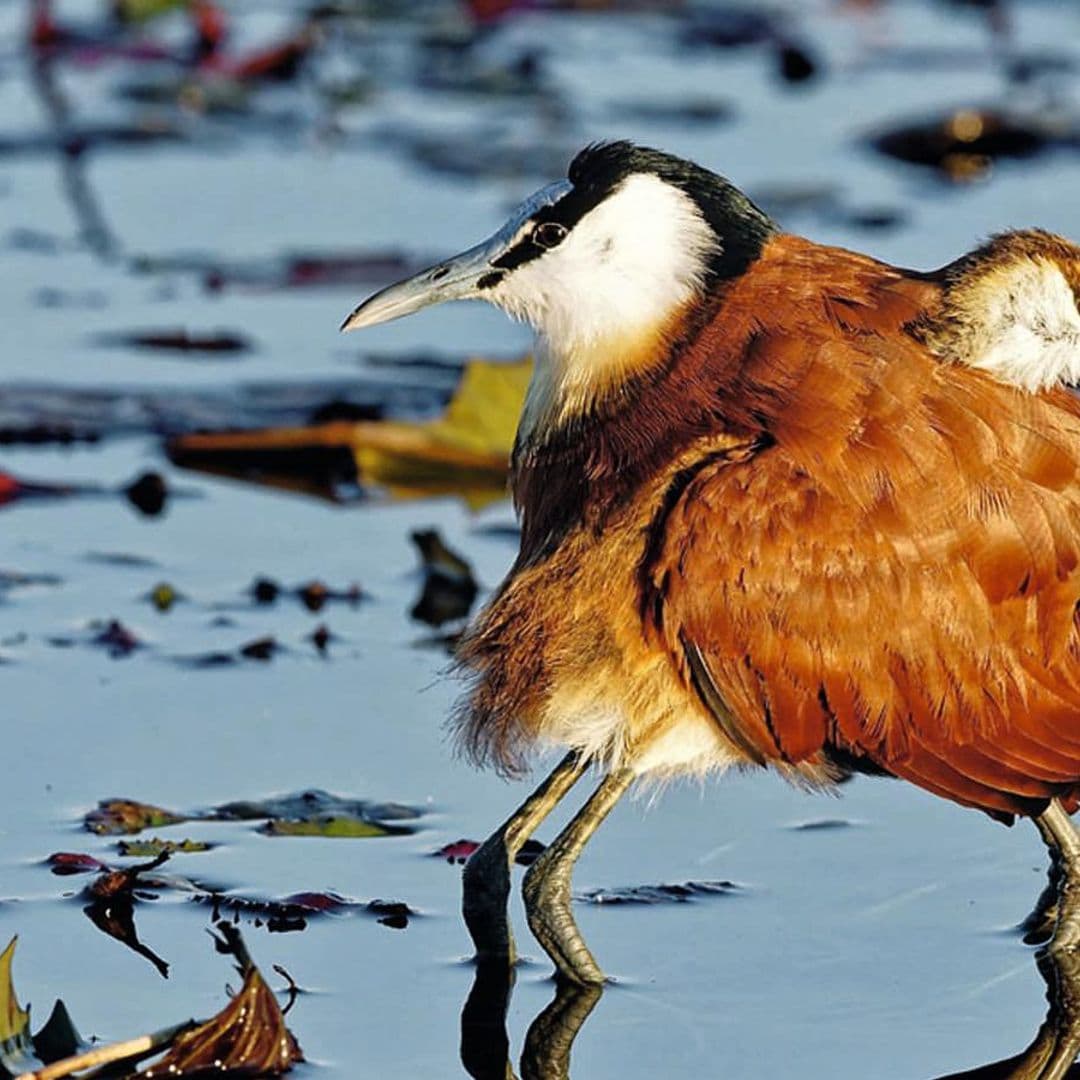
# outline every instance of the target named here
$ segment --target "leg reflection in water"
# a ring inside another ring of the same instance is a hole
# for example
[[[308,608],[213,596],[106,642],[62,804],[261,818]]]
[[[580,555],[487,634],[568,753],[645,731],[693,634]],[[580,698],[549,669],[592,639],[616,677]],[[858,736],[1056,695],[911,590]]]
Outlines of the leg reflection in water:
[[[517,1080],[511,1061],[505,1022],[514,982],[514,967],[506,962],[489,961],[478,963],[475,979],[461,1016],[461,1061],[467,1073],[475,1080]],[[604,992],[601,986],[581,986],[558,979],[554,999],[533,1021],[526,1035],[520,1065],[520,1080],[570,1080],[570,1051],[578,1033]]]
[[[1049,1006],[1046,1017],[1029,1046],[1021,1053],[1009,1059],[990,1063],[971,1070],[941,1077],[937,1080],[1059,1080],[1080,1078],[1080,1067],[1074,1064],[1080,1052],[1080,958],[1075,951],[1039,955],[1036,964],[1046,984],[1046,995]]]
[[[478,964],[475,979],[461,1016],[461,1061],[472,1080],[564,1080],[570,1080],[570,1058],[574,1040],[604,993],[601,986],[581,986],[558,979],[554,998],[532,1023],[526,1035],[518,1074],[511,1064],[506,1018],[514,982],[514,967],[508,963],[491,962]],[[1080,1053],[1080,954],[1069,952],[1040,955],[1035,962],[1046,985],[1048,1012],[1030,1045],[1017,1056],[937,1078],[941,1080],[1080,1080],[1080,1065],[1074,1065]]]

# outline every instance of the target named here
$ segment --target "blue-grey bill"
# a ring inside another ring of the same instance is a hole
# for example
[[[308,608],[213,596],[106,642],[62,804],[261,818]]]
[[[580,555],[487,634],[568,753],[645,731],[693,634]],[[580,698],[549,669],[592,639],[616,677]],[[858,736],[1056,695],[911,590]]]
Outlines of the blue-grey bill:
[[[479,298],[482,294],[477,284],[493,271],[493,263],[513,245],[528,221],[537,211],[558,201],[572,188],[570,181],[562,180],[542,188],[517,208],[503,227],[486,241],[450,259],[430,267],[411,277],[381,290],[357,306],[340,327],[344,332],[379,324],[403,317],[430,306],[452,300]]]

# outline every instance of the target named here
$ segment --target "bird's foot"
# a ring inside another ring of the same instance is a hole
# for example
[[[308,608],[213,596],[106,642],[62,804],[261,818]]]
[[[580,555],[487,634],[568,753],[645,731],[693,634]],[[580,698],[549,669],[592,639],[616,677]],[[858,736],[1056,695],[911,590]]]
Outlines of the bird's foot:
[[[568,982],[580,986],[602,986],[605,978],[584,940],[572,914],[569,874],[558,865],[558,849],[554,844],[532,864],[524,878],[523,892],[530,929],[555,965],[559,976]]]
[[[467,927],[475,947],[477,959],[481,961],[500,960],[512,965],[516,957],[514,941],[507,910],[511,883],[510,872],[513,856],[508,846],[504,829],[500,829],[493,834],[469,858],[464,868],[462,912]]]

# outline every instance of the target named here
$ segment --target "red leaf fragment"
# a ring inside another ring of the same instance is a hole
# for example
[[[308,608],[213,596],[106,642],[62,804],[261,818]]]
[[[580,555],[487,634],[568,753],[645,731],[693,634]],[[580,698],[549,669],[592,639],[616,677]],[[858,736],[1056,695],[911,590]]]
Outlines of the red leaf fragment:
[[[458,841],[450,843],[433,853],[436,857],[445,858],[449,864],[464,864],[468,859],[481,846],[478,842],[466,839],[459,839]],[[528,866],[545,850],[545,845],[536,840],[530,839],[525,842],[515,858],[517,865]]]
[[[445,858],[449,864],[464,864],[467,860],[480,846],[478,842],[465,839],[460,840],[445,845],[433,854],[437,857]]]
[[[95,873],[109,870],[108,866],[93,856],[84,853],[62,852],[54,852],[45,861],[54,874],[64,876],[85,873]]]

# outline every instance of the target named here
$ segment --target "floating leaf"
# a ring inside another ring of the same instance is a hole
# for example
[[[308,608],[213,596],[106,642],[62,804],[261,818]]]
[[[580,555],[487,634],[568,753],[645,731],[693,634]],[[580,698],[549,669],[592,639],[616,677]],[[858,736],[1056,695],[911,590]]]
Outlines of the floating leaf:
[[[45,861],[55,875],[65,876],[86,873],[95,873],[109,869],[105,863],[93,856],[85,853],[55,852],[48,857]]]
[[[380,803],[342,797],[317,789],[309,789],[301,792],[259,800],[236,800],[210,809],[182,813],[128,799],[104,800],[84,818],[85,828],[100,835],[136,834],[147,828],[156,828],[188,821],[267,821],[286,824],[276,834],[287,835],[381,836],[412,831],[411,823],[421,816],[416,808],[397,803]],[[304,823],[311,823],[305,831]]]
[[[171,609],[177,601],[183,598],[172,585],[166,582],[160,582],[147,594],[146,598],[158,612],[165,613]]]
[[[141,647],[141,643],[137,636],[132,631],[117,620],[113,619],[95,633],[92,639],[93,644],[104,647],[112,658],[124,657]]]
[[[117,849],[120,855],[127,857],[149,858],[153,859],[162,854],[191,853],[201,853],[212,849],[215,845],[207,842],[188,839],[181,841],[173,841],[155,837],[146,840],[128,841],[121,840],[117,844]]]
[[[85,816],[84,823],[86,829],[99,835],[135,834],[145,829],[161,827],[183,822],[188,818],[153,805],[125,799],[110,799],[99,802],[98,807]]]
[[[410,821],[419,818],[420,812],[412,807],[396,803],[377,803],[337,796],[319,789],[308,789],[301,792],[255,801],[240,800],[219,805],[209,815],[216,820],[298,819],[321,815],[355,816],[379,824]]]
[[[465,839],[461,839],[446,845],[433,853],[434,856],[444,858],[451,864],[464,864],[473,853],[481,846],[479,842]],[[530,866],[546,848],[544,844],[532,838],[525,841],[515,858],[517,864],[523,866]]]
[[[382,487],[395,497],[419,497],[443,493],[460,493],[474,509],[505,496],[509,458],[532,367],[530,360],[504,364],[475,360],[467,362],[460,382],[442,417],[426,422],[392,421],[335,422],[299,428],[275,428],[245,432],[218,432],[178,436],[168,446],[169,457],[178,465],[251,478],[276,486],[299,487],[299,478],[286,479],[287,462],[307,455],[325,478],[325,453],[335,447],[350,452],[354,462],[356,479],[361,485]]]
[[[318,836],[330,838],[368,838],[392,835],[399,831],[357,817],[338,815],[320,815],[315,817],[300,819],[271,819],[259,830],[269,836]]]

